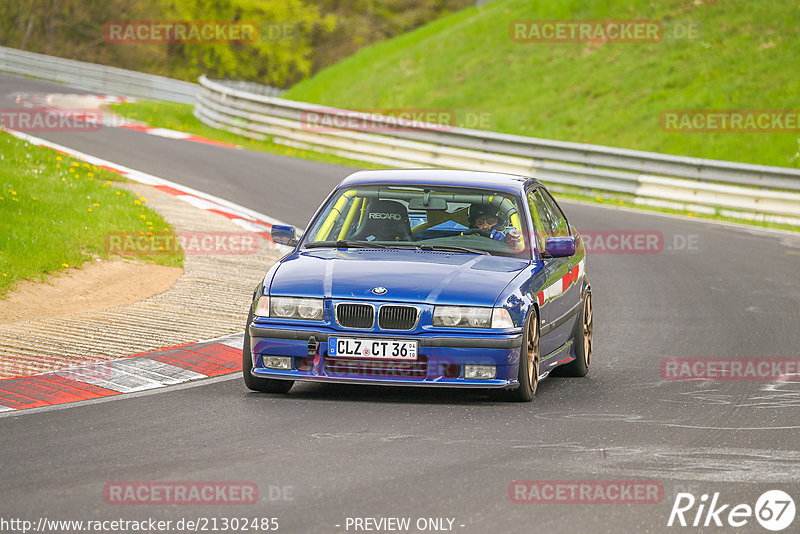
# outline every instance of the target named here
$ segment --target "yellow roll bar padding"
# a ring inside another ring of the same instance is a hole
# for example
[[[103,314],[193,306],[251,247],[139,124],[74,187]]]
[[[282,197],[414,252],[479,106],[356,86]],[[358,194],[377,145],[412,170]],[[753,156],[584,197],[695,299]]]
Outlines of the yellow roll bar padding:
[[[503,197],[503,201],[500,203],[509,203],[514,211],[509,218],[509,221],[512,225],[519,233],[520,235],[518,239],[518,249],[521,251],[525,249],[525,242],[520,219],[519,220],[519,215],[514,205],[507,197]],[[491,204],[494,198],[493,194],[489,199]]]
[[[520,251],[525,250],[525,245],[524,234],[522,230],[521,223],[519,218],[519,214],[515,212],[511,217],[511,222],[513,226],[517,229],[519,233],[518,244],[518,248]]]
[[[341,214],[342,209],[349,199],[351,199],[355,194],[357,190],[349,190],[340,197],[326,218],[325,222],[315,236],[315,241],[324,241],[329,235],[335,224],[336,220]]]
[[[345,238],[348,231],[356,214],[359,210],[360,205],[364,199],[356,197],[349,211],[343,224],[340,232],[337,239],[341,240]]]

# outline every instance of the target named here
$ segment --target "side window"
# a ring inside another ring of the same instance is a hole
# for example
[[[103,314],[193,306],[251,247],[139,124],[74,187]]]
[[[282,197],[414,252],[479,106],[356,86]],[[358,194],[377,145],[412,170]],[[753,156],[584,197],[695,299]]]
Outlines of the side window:
[[[529,191],[527,198],[531,215],[533,220],[534,228],[537,244],[537,249],[544,250],[544,245],[547,238],[553,236],[553,223],[551,219],[549,211],[546,207],[540,191],[538,189]]]
[[[570,229],[567,221],[564,215],[550,194],[546,190],[542,196],[542,197],[547,208],[551,215],[551,220],[553,224],[553,236],[562,237],[568,237],[570,234]]]

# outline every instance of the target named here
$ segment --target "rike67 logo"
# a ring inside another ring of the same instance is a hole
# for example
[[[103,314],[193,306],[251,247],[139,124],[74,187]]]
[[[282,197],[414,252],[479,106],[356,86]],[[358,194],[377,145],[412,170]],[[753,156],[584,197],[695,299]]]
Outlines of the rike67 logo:
[[[725,526],[737,528],[750,524],[753,517],[764,528],[770,531],[782,531],[793,523],[796,512],[795,504],[791,496],[780,490],[769,490],[762,494],[757,500],[754,507],[744,503],[733,505],[721,501],[719,492],[715,492],[710,499],[708,494],[702,494],[698,500],[692,493],[681,492],[677,494],[666,526],[719,527]]]

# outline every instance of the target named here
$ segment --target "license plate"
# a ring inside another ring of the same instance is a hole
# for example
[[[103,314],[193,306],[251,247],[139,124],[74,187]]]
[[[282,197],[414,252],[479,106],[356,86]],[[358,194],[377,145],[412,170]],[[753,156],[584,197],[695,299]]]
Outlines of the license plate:
[[[351,358],[385,359],[400,360],[417,360],[417,340],[399,340],[367,338],[345,338],[329,337],[328,356]]]

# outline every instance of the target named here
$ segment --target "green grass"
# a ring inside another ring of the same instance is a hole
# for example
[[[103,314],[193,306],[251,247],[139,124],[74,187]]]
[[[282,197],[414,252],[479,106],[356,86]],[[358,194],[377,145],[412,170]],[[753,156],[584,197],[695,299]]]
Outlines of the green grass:
[[[30,144],[0,131],[0,296],[7,294],[19,280],[42,280],[55,273],[79,266],[94,258],[107,258],[106,235],[113,232],[140,233],[173,231],[161,216],[146,206],[147,199],[113,184],[122,179],[119,175],[60,154],[50,149]],[[134,256],[140,260],[172,266],[182,266],[183,253],[166,253]]]
[[[113,112],[130,119],[145,123],[151,126],[170,129],[204,137],[212,140],[240,146],[247,149],[261,151],[280,155],[360,168],[381,168],[374,164],[362,162],[323,153],[298,149],[274,143],[269,139],[261,141],[207,126],[198,120],[193,114],[194,105],[177,103],[150,101],[116,104],[112,106]]]
[[[289,89],[284,98],[352,109],[399,108],[451,109],[458,117],[470,112],[488,117],[491,130],[549,139],[582,142],[688,156],[800,168],[800,133],[669,133],[660,128],[661,113],[668,110],[709,109],[799,110],[800,6],[794,2],[775,2],[770,0],[686,1],[605,0],[596,2],[577,0],[534,2],[527,0],[501,0],[453,14],[405,35],[367,48]],[[669,23],[690,23],[701,30],[699,39],[666,39],[656,43],[517,43],[509,38],[509,23],[519,19],[533,20],[574,19],[654,19]]]

